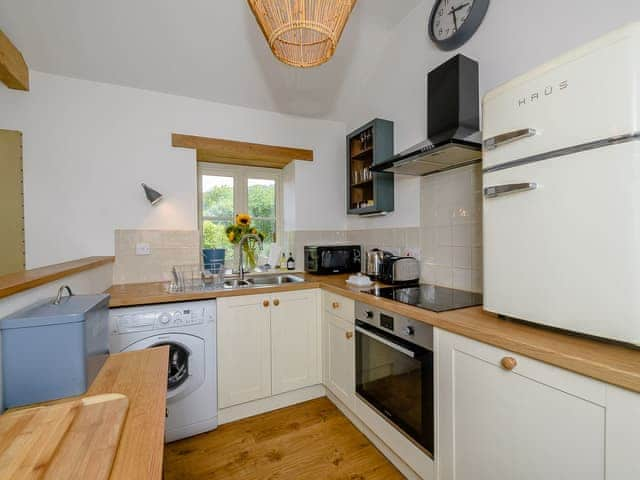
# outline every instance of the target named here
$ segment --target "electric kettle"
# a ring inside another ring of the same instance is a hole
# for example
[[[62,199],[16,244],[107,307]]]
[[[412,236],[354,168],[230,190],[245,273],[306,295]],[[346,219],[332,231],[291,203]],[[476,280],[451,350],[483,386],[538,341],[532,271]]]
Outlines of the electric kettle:
[[[383,260],[386,255],[390,255],[390,253],[377,248],[373,248],[375,249],[368,250],[366,256],[366,274],[373,279],[377,278],[382,274],[382,270]]]

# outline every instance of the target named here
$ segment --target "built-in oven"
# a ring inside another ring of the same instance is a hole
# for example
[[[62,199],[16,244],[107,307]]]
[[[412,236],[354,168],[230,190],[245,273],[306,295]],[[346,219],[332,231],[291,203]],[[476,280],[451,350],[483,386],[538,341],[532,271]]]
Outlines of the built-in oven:
[[[435,433],[434,418],[434,381],[433,326],[399,315],[389,313],[357,301],[356,307],[356,394],[379,413],[417,445],[433,458]]]

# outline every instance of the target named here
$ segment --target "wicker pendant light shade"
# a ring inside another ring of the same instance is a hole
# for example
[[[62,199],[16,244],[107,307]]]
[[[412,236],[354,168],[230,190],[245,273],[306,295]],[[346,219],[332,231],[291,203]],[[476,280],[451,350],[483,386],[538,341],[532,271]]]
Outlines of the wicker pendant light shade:
[[[272,51],[277,58],[286,64],[297,67],[313,67],[326,62],[332,57],[356,0],[247,0],[258,22]]]

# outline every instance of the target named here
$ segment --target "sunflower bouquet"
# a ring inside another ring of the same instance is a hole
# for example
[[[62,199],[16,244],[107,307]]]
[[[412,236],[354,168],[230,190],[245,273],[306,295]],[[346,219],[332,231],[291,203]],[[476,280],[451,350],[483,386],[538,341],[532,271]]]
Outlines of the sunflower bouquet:
[[[225,231],[228,241],[234,245],[238,245],[243,237],[248,234],[253,234],[258,236],[262,240],[264,240],[265,236],[263,232],[259,231],[255,226],[251,225],[251,216],[248,214],[238,214],[235,218],[235,223],[227,226]],[[242,246],[250,270],[256,267],[256,259],[255,242],[249,241]]]

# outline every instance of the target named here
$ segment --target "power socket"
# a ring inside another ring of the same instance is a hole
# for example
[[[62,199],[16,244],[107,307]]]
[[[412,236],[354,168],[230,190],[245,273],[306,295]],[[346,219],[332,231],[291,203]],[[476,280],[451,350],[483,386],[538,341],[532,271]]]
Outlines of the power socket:
[[[139,256],[142,255],[151,255],[151,248],[149,243],[137,243],[136,246],[135,254]]]

